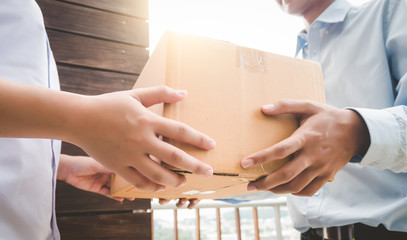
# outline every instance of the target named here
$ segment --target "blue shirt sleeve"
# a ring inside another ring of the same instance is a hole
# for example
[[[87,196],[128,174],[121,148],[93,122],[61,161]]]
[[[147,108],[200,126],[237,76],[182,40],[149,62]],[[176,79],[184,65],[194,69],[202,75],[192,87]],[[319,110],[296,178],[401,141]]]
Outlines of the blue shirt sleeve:
[[[371,144],[368,151],[361,161],[361,165],[374,167],[380,169],[389,169],[395,172],[407,172],[407,74],[407,29],[405,26],[405,15],[407,11],[407,1],[388,1],[389,5],[385,13],[383,24],[383,31],[385,42],[385,48],[394,88],[394,107],[379,110],[358,108],[353,109],[362,116],[366,123],[371,137]]]

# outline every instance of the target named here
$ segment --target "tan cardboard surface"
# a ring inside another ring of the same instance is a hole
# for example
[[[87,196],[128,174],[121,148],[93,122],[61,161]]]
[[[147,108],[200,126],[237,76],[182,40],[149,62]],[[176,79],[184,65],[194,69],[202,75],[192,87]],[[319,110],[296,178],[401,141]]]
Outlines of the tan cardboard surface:
[[[177,188],[169,188],[165,191],[157,193],[145,193],[131,186],[117,175],[112,181],[112,194],[116,196],[148,198],[158,197],[172,199],[181,197],[194,198],[221,198],[246,193],[247,180],[253,180],[270,173],[282,166],[289,158],[276,161],[248,170],[241,167],[240,162],[245,156],[270,146],[289,136],[297,127],[297,121],[291,116],[268,117],[261,113],[260,108],[263,104],[269,104],[281,99],[307,99],[324,102],[324,93],[320,65],[313,62],[291,58],[237,46],[226,42],[190,35],[168,32],[161,40],[146,65],[135,86],[136,88],[164,84],[176,89],[188,89],[188,98],[178,103],[165,105],[163,116],[183,122],[207,134],[216,140],[217,144],[215,150],[205,151],[189,145],[170,140],[168,141],[199,159],[208,163],[214,168],[215,176],[208,178],[187,174],[187,185]],[[153,110],[158,114],[162,114],[162,105]]]

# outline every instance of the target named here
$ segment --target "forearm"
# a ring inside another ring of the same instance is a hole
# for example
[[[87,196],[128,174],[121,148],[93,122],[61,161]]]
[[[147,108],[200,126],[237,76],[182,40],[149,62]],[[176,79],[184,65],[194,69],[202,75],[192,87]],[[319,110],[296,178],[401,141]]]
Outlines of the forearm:
[[[81,101],[85,97],[80,95],[57,91],[41,87],[18,83],[6,80],[0,79],[0,112],[0,137],[37,138],[45,138],[66,140],[72,142],[73,140],[71,132],[80,115]]]

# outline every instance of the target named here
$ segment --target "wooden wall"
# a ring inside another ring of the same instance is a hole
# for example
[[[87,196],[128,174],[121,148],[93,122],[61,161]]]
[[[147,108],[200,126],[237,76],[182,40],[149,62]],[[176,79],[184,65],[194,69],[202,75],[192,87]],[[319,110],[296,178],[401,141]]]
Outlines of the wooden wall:
[[[36,0],[42,10],[51,46],[57,63],[62,90],[81,94],[92,95],[132,88],[148,58],[148,24],[146,20],[148,16],[148,0]],[[150,200],[140,200],[119,202],[94,194],[78,190],[59,181],[57,187],[57,200],[56,204],[58,225],[63,239],[151,239],[151,213],[145,210],[150,208]],[[83,155],[85,154],[80,148],[64,142],[62,152],[73,155]]]

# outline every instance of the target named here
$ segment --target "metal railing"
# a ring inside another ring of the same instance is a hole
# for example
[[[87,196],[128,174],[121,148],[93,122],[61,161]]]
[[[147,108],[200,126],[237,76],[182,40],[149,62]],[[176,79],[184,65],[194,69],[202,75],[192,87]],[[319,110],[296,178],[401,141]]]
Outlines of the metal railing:
[[[203,200],[195,206],[195,235],[196,235],[195,239],[200,240],[201,236],[200,209],[209,208],[216,209],[216,219],[217,239],[220,240],[222,239],[221,217],[220,210],[222,208],[234,208],[235,222],[236,223],[237,239],[240,240],[242,239],[240,218],[240,213],[239,208],[246,207],[251,207],[253,214],[254,231],[254,235],[255,240],[260,240],[260,236],[258,216],[258,207],[272,207],[274,211],[274,221],[276,233],[276,240],[283,240],[281,222],[280,206],[286,206],[286,199],[282,197],[283,198],[274,198],[265,200],[245,202],[237,204],[232,204],[220,201],[207,200]],[[187,207],[177,208],[174,202],[171,202],[164,205],[160,205],[157,201],[151,201],[151,208],[152,212],[162,210],[173,210],[174,222],[174,240],[178,240],[178,210]]]

